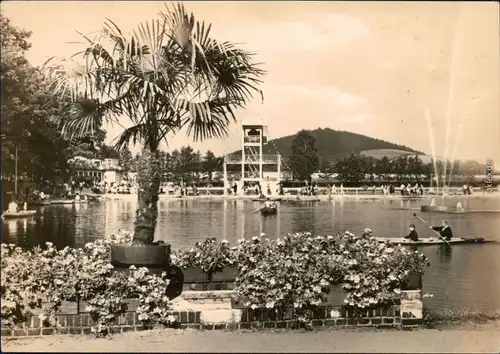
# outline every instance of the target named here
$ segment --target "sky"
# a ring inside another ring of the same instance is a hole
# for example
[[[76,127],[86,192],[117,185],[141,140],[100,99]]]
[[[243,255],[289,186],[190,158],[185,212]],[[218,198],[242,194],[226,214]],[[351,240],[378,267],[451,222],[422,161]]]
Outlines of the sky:
[[[181,133],[169,138],[168,150],[188,144],[202,151],[210,149],[217,154],[228,153],[241,147],[241,122],[265,122],[271,139],[293,134],[302,129],[328,128],[353,132],[408,146],[426,153],[462,159],[475,159],[483,163],[490,158],[500,166],[500,51],[499,2],[251,2],[204,2],[185,2],[188,10],[194,13],[197,19],[212,23],[212,36],[219,40],[228,40],[256,53],[256,59],[267,72],[262,86],[264,102],[258,97],[237,113],[239,121],[231,126],[229,135],[226,139],[192,143]],[[28,2],[8,1],[0,3],[2,11],[15,25],[32,31],[32,47],[26,55],[33,65],[41,65],[50,56],[66,57],[78,51],[81,46],[70,42],[81,41],[80,33],[89,34],[98,32],[108,17],[128,32],[139,23],[157,17],[158,12],[165,9],[165,3],[141,1]],[[107,127],[109,141],[118,135],[120,127]]]

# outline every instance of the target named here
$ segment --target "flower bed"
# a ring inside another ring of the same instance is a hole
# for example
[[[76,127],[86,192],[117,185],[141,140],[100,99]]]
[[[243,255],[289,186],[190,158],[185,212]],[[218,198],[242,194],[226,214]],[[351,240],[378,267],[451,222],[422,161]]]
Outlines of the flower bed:
[[[192,277],[192,284],[225,284],[232,289],[234,280],[234,297],[240,308],[256,311],[282,311],[292,309],[293,321],[312,326],[318,308],[327,304],[331,286],[340,285],[345,292],[344,309],[367,311],[394,306],[403,286],[407,283],[411,274],[421,275],[428,263],[423,254],[400,247],[378,242],[373,238],[357,237],[347,231],[343,236],[313,237],[308,233],[290,234],[279,240],[269,240],[263,235],[247,241],[241,240],[237,247],[229,247],[228,242],[211,239],[197,244],[192,250],[175,252],[171,263],[186,269],[198,269],[204,272]],[[24,322],[39,309],[41,321],[53,325],[63,301],[84,301],[92,323],[91,330],[99,335],[110,333],[127,311],[127,298],[138,298],[137,319],[143,326],[150,327],[158,324],[171,326],[177,323],[172,313],[170,300],[165,294],[169,282],[164,275],[150,274],[146,268],[136,269],[132,267],[130,274],[113,271],[109,254],[110,244],[126,244],[131,242],[131,234],[124,233],[88,244],[82,249],[69,249],[57,250],[48,242],[46,250],[23,251],[15,246],[2,244],[1,272],[2,324],[12,326]]]
[[[132,267],[128,275],[122,272],[114,272],[109,257],[110,244],[131,242],[130,234],[124,233],[117,236],[87,244],[84,249],[72,249],[67,247],[61,250],[56,250],[51,243],[46,243],[47,249],[36,248],[31,251],[23,251],[18,246],[2,244],[1,255],[1,290],[2,302],[1,306],[2,324],[13,326],[25,322],[29,316],[37,313],[41,321],[49,325],[56,323],[56,314],[64,301],[85,301],[92,323],[91,330],[98,335],[106,335],[110,329],[127,310],[127,298],[136,297],[140,303],[137,309],[138,319],[145,327],[157,324],[174,325],[174,320],[169,311],[170,302],[165,294],[169,281],[165,278],[165,274],[160,275],[150,274],[146,268],[136,269]]]

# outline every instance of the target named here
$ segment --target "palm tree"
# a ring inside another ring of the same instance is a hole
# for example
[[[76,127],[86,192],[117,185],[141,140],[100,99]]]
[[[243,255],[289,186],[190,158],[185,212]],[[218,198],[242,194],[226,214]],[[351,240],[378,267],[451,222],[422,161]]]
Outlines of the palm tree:
[[[86,48],[74,56],[59,61],[51,60],[45,64],[48,87],[62,95],[71,97],[71,103],[66,106],[61,115],[61,129],[64,134],[81,135],[96,130],[106,122],[116,123],[123,127],[123,119],[128,118],[132,126],[124,129],[116,142],[116,149],[127,148],[130,143],[140,143],[142,148],[147,154],[147,162],[138,177],[139,187],[134,236],[136,244],[152,245],[158,212],[157,207],[161,175],[159,146],[161,141],[166,139],[168,134],[182,131],[195,140],[227,136],[229,123],[236,121],[235,110],[246,106],[253,93],[263,93],[257,88],[265,72],[253,60],[253,54],[236,47],[233,43],[217,41],[210,36],[211,26],[197,20],[192,13],[188,14],[182,4],[176,4],[159,13],[158,18],[139,24],[131,34],[125,35],[117,25],[108,19],[98,37],[92,39],[82,34]],[[81,65],[73,59],[77,55],[81,55],[85,64]]]

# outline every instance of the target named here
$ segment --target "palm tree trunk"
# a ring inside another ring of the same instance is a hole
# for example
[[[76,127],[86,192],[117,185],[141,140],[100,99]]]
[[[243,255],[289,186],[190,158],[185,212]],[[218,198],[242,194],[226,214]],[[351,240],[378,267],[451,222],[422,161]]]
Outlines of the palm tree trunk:
[[[155,230],[158,214],[158,208],[159,192],[161,175],[159,153],[157,149],[151,149],[150,151],[144,150],[142,154],[137,177],[137,181],[139,186],[138,195],[138,207],[136,213],[136,217],[134,233],[134,242],[138,244],[149,245],[153,244]]]

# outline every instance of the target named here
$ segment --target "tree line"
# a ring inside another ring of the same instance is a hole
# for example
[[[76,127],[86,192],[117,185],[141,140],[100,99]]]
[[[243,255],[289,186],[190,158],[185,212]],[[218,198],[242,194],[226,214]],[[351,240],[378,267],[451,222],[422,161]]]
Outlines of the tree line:
[[[179,180],[188,181],[198,180],[204,178],[212,179],[212,172],[222,171],[223,158],[215,156],[213,152],[209,150],[203,155],[200,151],[195,151],[191,146],[184,146],[179,149],[175,149],[170,152],[160,151],[159,156],[159,168],[164,181],[178,182]],[[120,165],[125,174],[137,172],[143,154],[137,154],[133,157],[128,149],[121,151],[120,158]]]
[[[88,158],[108,158],[119,157],[120,153],[111,146],[105,144],[106,133],[103,129],[74,137],[62,135],[58,122],[65,100],[50,93],[45,84],[43,76],[40,68],[32,66],[25,57],[25,53],[31,46],[29,40],[32,33],[13,26],[8,18],[0,13],[1,41],[2,52],[1,59],[1,77],[2,83],[1,108],[1,128],[0,132],[2,149],[1,155],[2,161],[2,181],[13,181],[16,170],[16,159],[18,180],[36,182],[48,180],[52,181],[56,175],[64,179],[68,178],[71,171],[68,160],[75,156],[82,156]]]
[[[296,135],[291,144],[292,153],[288,161],[289,168],[293,172],[295,180],[310,180],[313,173],[319,172],[326,178],[331,178],[334,174],[336,180],[348,182],[405,181],[427,181],[438,176],[440,181],[446,179],[458,178],[472,181],[475,175],[484,175],[486,167],[474,160],[466,161],[444,161],[440,160],[436,161],[436,169],[432,162],[424,163],[418,155],[405,155],[390,160],[386,155],[380,159],[355,153],[350,154],[342,159],[334,160],[321,157],[315,144],[315,138],[308,131],[302,130]]]

